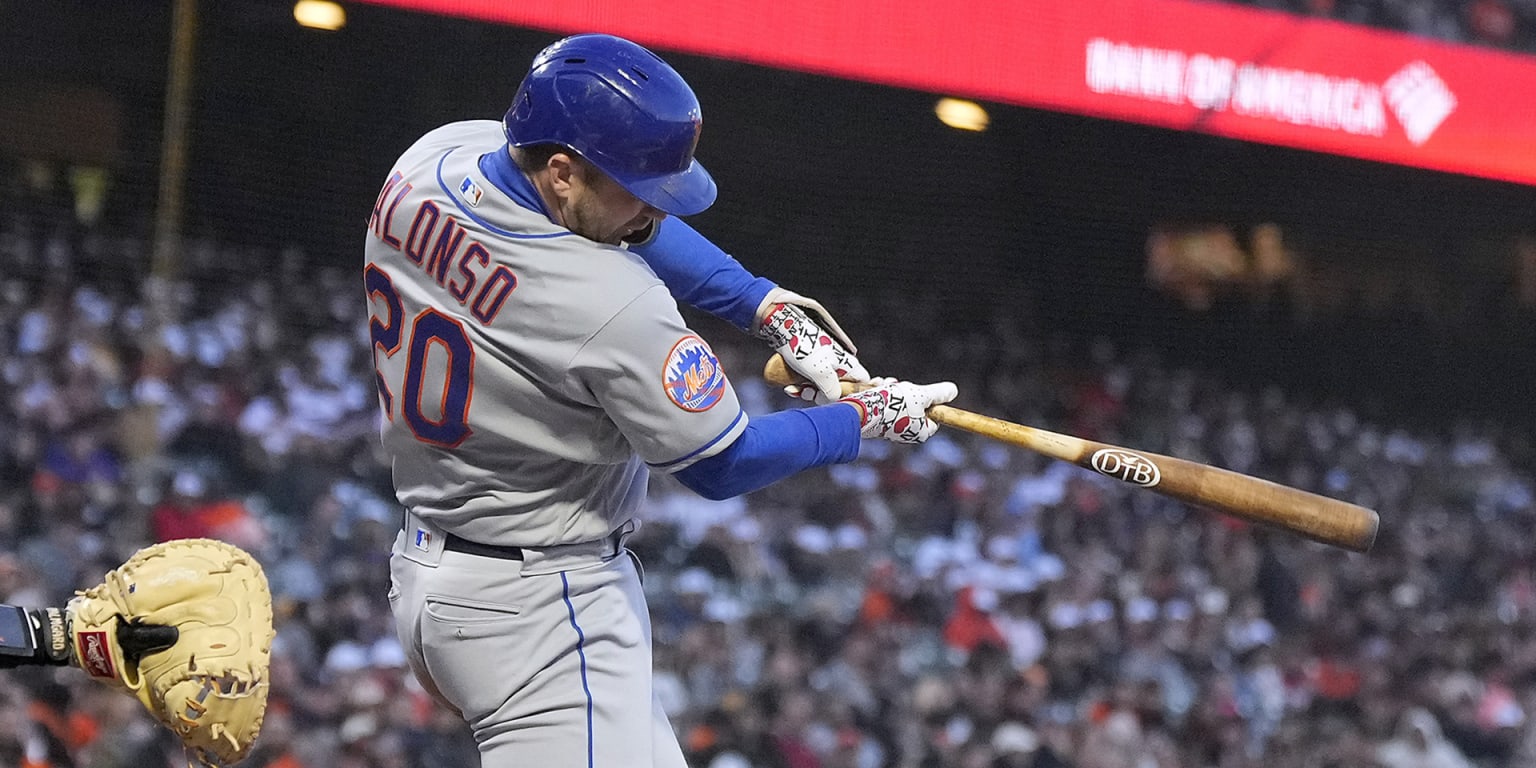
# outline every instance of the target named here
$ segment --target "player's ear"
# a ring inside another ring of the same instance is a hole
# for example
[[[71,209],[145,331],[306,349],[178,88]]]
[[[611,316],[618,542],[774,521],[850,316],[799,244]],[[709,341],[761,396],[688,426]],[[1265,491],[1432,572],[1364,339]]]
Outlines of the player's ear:
[[[555,194],[563,198],[570,194],[576,176],[580,173],[579,162],[572,155],[565,152],[555,152],[547,159],[545,170],[548,174],[550,185]]]

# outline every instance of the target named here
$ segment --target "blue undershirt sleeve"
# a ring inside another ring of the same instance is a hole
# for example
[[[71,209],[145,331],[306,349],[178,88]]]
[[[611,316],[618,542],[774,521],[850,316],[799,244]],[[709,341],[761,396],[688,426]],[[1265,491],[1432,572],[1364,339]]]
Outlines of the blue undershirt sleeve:
[[[646,242],[630,246],[630,250],[646,261],[676,299],[721,318],[749,333],[755,331],[756,312],[763,299],[775,285],[771,280],[752,275],[739,262],[680,219],[670,217],[656,224],[657,231]]]
[[[773,413],[753,418],[742,434],[722,452],[701,460],[673,474],[683,485],[704,497],[715,500],[727,499],[762,488],[808,468],[852,461],[857,458],[861,440],[859,411],[845,404],[834,403],[825,405]]]

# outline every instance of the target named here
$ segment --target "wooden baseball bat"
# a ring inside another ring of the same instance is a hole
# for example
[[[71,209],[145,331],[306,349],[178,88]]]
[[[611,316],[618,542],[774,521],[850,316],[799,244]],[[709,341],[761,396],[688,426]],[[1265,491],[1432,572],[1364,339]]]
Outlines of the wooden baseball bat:
[[[1137,451],[1014,423],[945,405],[935,405],[926,413],[939,424],[1000,440],[1199,507],[1300,534],[1315,541],[1363,553],[1373,546],[1380,518],[1373,510],[1225,469],[1173,457]],[[777,354],[767,364],[764,375],[768,381],[781,386],[799,381]],[[843,382],[844,394],[858,390],[858,384]]]

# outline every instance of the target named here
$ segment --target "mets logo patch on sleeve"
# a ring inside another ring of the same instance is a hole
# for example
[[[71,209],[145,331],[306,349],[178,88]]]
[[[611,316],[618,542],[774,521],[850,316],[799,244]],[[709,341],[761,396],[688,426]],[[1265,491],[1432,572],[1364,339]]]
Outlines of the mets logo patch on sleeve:
[[[670,400],[679,407],[689,412],[701,412],[713,407],[723,398],[726,388],[726,379],[717,359],[707,344],[700,337],[689,335],[677,342],[669,353],[663,373],[665,391]]]

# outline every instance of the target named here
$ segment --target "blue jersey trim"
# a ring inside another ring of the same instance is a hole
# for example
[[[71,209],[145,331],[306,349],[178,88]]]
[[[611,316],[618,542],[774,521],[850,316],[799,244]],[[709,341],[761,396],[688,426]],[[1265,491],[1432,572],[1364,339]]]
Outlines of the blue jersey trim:
[[[550,212],[531,184],[511,159],[509,145],[504,144],[500,149],[480,155],[477,166],[492,184],[525,208],[543,213],[546,217],[550,217]]]
[[[772,281],[752,275],[736,260],[680,219],[671,217],[654,225],[654,230],[647,242],[630,245],[629,250],[642,258],[665,284],[675,298],[723,319],[748,332],[755,330],[756,312],[764,297],[776,286]],[[477,164],[482,173],[491,184],[518,204],[554,219],[532,184],[514,163],[507,144],[481,155]],[[570,233],[536,236],[518,235],[494,228],[459,205],[460,210],[485,227],[503,235],[522,238],[564,236]],[[439,185],[448,191],[439,172]]]
[[[577,635],[576,649],[580,662],[582,687],[586,699],[587,767],[592,768],[595,761],[593,731],[593,723],[594,705],[589,683],[587,661],[584,648],[585,640],[584,633],[578,624],[574,605],[571,600],[568,578],[566,572],[561,572],[562,588],[562,597],[567,608],[570,623]]]
[[[436,176],[440,188],[448,199],[452,201],[458,210],[466,217],[494,234],[513,239],[529,240],[534,239],[546,239],[575,235],[570,232],[562,232],[546,234],[530,234],[513,232],[496,226],[470,210],[450,189],[443,179],[442,171],[443,163],[458,147],[445,152],[440,158],[437,165]]]
[[[735,419],[725,428],[699,448],[683,456],[671,461],[649,465],[659,469],[663,469],[688,460],[705,451],[717,443],[733,430],[746,416],[745,410],[739,410]]]

